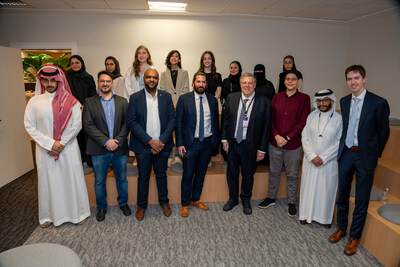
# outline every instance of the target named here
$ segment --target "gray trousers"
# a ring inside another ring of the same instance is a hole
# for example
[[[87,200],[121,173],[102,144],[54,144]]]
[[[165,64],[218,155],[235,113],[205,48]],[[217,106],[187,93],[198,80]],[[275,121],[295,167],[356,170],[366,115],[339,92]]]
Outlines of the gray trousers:
[[[295,204],[297,199],[297,193],[299,178],[299,169],[302,158],[303,152],[301,146],[294,150],[287,150],[275,147],[269,144],[269,155],[270,167],[269,180],[268,197],[272,199],[276,198],[280,182],[280,178],[282,167],[284,166],[286,171],[287,179],[287,185],[288,203],[292,203]]]

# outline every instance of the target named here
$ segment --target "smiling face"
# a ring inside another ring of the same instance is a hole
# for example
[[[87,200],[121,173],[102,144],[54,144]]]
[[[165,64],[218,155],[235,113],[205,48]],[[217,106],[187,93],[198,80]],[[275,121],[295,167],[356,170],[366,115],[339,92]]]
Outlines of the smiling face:
[[[283,62],[285,69],[286,70],[291,70],[293,67],[293,62],[291,58],[285,58]]]
[[[202,75],[197,75],[195,79],[195,80],[192,85],[195,92],[200,95],[203,95],[207,86],[206,76]]]
[[[176,66],[181,62],[181,60],[178,53],[176,51],[175,53],[171,55],[170,60],[170,64]]]
[[[107,71],[111,73],[113,73],[115,69],[115,64],[114,60],[110,59],[108,59],[107,61],[106,59],[105,66]]]
[[[70,62],[71,69],[74,71],[78,71],[82,68],[82,64],[81,61],[80,61],[76,58],[72,58]]]
[[[290,92],[296,90],[298,86],[299,81],[296,75],[292,73],[288,73],[285,78],[285,82],[286,90]]]
[[[229,67],[230,72],[231,76],[232,74],[233,76],[238,74],[239,72],[239,65],[236,63],[231,63]]]
[[[366,81],[366,77],[363,78],[361,74],[359,72],[353,71],[351,71],[346,74],[346,82],[348,86],[348,87],[351,91],[356,97],[360,95],[365,89],[364,90],[364,85]]]
[[[329,112],[327,111],[331,110],[333,104],[333,100],[327,97],[326,97],[322,99],[317,99],[317,105],[318,109],[322,112]]]
[[[157,70],[150,68],[146,70],[143,77],[145,86],[148,91],[152,91],[156,90],[158,84],[159,76]]]
[[[109,75],[105,74],[101,74],[99,77],[98,82],[98,87],[99,91],[102,95],[106,95],[110,93],[113,85],[113,81],[111,77]]]
[[[208,54],[205,54],[202,61],[203,61],[203,64],[205,68],[207,68],[211,67],[212,63],[212,59],[210,54],[206,53]]]
[[[148,57],[149,59],[149,54],[146,49],[140,48],[142,49],[139,49],[136,55],[137,59],[140,63],[147,63]]]
[[[256,83],[252,76],[251,78],[250,76],[248,77],[244,77],[240,82],[242,94],[247,98],[251,96],[255,90],[256,84]]]
[[[49,78],[41,77],[40,80],[41,84],[46,91],[50,93],[52,93],[56,91],[58,86],[58,83],[55,78]]]

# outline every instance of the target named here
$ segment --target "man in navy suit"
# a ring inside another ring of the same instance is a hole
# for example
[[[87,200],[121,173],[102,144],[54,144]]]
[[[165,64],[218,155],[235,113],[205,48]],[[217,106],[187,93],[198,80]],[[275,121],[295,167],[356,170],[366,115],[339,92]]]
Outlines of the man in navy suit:
[[[211,94],[204,92],[207,87],[206,74],[199,72],[194,75],[192,84],[194,91],[185,94],[180,97],[177,103],[176,114],[177,112],[176,136],[176,140],[179,153],[183,160],[183,172],[181,184],[181,204],[182,202],[181,216],[186,217],[189,215],[188,205],[190,204],[203,210],[208,210],[208,206],[200,201],[204,180],[211,154],[216,147],[218,139],[218,126],[219,122],[218,111],[218,104],[216,98]]]
[[[130,141],[130,149],[135,152],[138,162],[139,175],[138,178],[138,189],[136,218],[140,221],[144,218],[145,211],[147,207],[150,174],[153,166],[156,178],[159,200],[159,202],[162,207],[164,215],[168,217],[171,215],[171,209],[169,205],[166,170],[167,168],[168,158],[174,144],[172,135],[175,127],[175,111],[171,96],[169,93],[157,89],[159,77],[157,70],[150,68],[144,72],[144,79],[145,89],[135,93],[130,96],[127,118],[127,122],[128,128],[131,132]]]
[[[243,207],[243,211],[247,216],[253,212],[250,203],[254,179],[254,174],[257,166],[257,162],[263,159],[267,150],[270,133],[270,101],[263,95],[255,92],[256,83],[256,79],[254,75],[250,73],[243,73],[240,79],[241,92],[236,92],[228,95],[224,112],[223,117],[221,138],[224,150],[228,152],[228,160],[227,177],[229,189],[229,201],[224,205],[223,210],[228,211],[238,204],[239,186],[239,165],[242,172],[241,196]]]
[[[348,224],[349,198],[354,172],[356,173],[356,184],[355,207],[353,214],[353,219],[350,228],[349,238],[344,251],[346,255],[352,255],[357,252],[357,248],[362,232],[365,223],[374,174],[374,170],[377,164],[378,160],[381,156],[389,136],[389,114],[390,112],[388,103],[385,99],[370,92],[365,89],[366,75],[365,69],[360,65],[354,65],[347,68],[345,72],[346,80],[348,86],[352,94],[343,97],[340,101],[343,123],[343,129],[338,152],[339,176],[337,207],[337,219],[338,229],[330,236],[329,241],[335,243],[345,236]]]

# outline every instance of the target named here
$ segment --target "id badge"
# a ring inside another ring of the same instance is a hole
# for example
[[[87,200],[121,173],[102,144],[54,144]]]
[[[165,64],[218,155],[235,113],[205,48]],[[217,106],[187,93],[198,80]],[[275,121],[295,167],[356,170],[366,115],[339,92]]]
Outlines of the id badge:
[[[243,128],[248,128],[248,122],[249,124],[248,119],[248,118],[249,117],[245,116],[243,118]]]

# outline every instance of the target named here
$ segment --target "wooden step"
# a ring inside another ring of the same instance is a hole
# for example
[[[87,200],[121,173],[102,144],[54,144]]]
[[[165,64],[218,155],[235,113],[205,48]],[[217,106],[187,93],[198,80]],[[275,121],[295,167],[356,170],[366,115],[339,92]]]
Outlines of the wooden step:
[[[229,198],[229,191],[226,176],[226,171],[221,167],[222,161],[213,161],[213,166],[208,168],[201,197],[201,201],[206,202],[214,202],[227,201]],[[264,199],[267,195],[268,189],[269,167],[265,165],[258,165],[254,178],[254,182],[252,199]],[[171,204],[180,203],[181,181],[182,174],[176,173],[172,171],[168,168],[167,172],[168,180],[168,196]],[[117,192],[115,178],[112,170],[108,175],[106,184],[107,188],[107,199],[108,205],[118,205],[117,198],[118,194]],[[128,205],[135,205],[137,202],[137,175],[127,175],[128,185]],[[88,191],[90,206],[96,206],[96,201],[94,189],[94,172],[85,176]],[[157,183],[153,172],[150,179],[148,204],[158,204]],[[281,176],[281,182],[279,188],[277,198],[287,198],[286,173],[282,171]]]
[[[389,158],[384,157],[379,159],[377,167],[375,171],[374,181],[374,185],[383,191],[387,188],[389,188],[389,193],[395,197],[400,199],[400,160],[396,160]]]
[[[371,201],[369,204],[368,212],[360,243],[363,247],[377,259],[386,267],[400,267],[400,225],[397,225],[388,221],[379,215],[378,210],[383,204],[378,201]],[[352,196],[350,199],[349,216],[349,221],[351,222],[355,204],[355,200]],[[390,204],[400,204],[400,199],[390,194],[388,195]],[[350,223],[349,224],[350,229]]]

